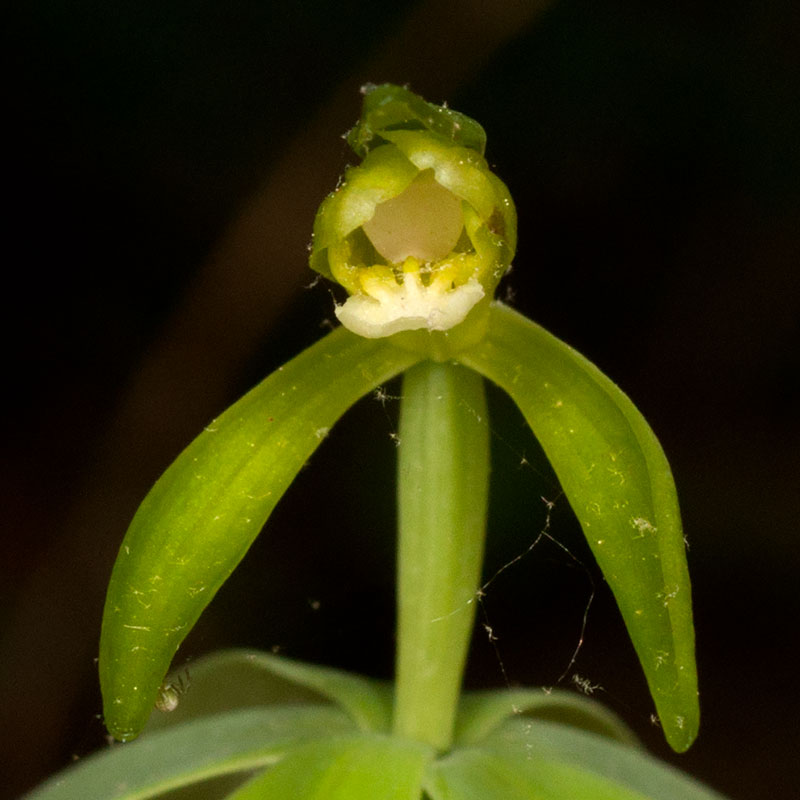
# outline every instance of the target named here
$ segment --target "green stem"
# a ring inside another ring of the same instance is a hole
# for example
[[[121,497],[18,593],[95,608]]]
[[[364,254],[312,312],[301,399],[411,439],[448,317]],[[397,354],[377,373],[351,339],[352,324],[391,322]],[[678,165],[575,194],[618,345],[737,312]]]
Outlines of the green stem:
[[[482,378],[472,371],[456,365],[425,361],[406,371],[401,401],[398,491],[399,525],[398,573],[398,632],[394,732],[446,750],[450,746],[461,683],[475,612],[475,600],[482,567],[488,496],[489,452],[487,414]]]

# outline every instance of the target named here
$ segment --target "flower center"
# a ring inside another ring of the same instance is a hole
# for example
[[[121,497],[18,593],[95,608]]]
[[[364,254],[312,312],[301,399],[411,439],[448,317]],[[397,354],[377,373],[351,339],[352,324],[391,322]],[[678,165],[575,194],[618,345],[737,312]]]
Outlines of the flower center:
[[[390,263],[403,264],[409,256],[423,263],[439,262],[454,250],[463,229],[463,217],[461,200],[435,181],[433,170],[423,170],[400,195],[377,206],[373,217],[363,225],[363,229],[378,253]]]

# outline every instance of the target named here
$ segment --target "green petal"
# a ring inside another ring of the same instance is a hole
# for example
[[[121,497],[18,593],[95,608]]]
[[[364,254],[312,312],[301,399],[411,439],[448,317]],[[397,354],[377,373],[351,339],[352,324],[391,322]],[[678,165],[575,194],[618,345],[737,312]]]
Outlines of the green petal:
[[[170,790],[219,776],[248,771],[276,763],[293,747],[310,739],[319,739],[347,732],[353,728],[353,722],[340,710],[329,707],[281,707],[275,708],[252,708],[206,717],[175,727],[145,735],[136,742],[102,751],[57,774],[27,796],[25,800],[142,800],[160,795]]]
[[[390,737],[363,734],[359,736],[335,737],[301,746],[288,755],[283,761],[229,796],[228,800],[329,800],[419,800],[423,773],[433,756],[432,749],[416,742]]]
[[[315,219],[313,239],[314,253],[320,253],[326,248],[342,239],[373,217],[376,206],[400,194],[413,180],[420,171],[395,147],[384,147],[372,152],[358,167],[349,167],[340,186],[323,201]],[[323,259],[316,268],[327,277],[332,277]]]
[[[419,170],[432,169],[438,183],[466,202],[472,208],[483,225],[474,225],[469,234],[476,249],[484,257],[482,250],[491,245],[492,260],[496,263],[494,280],[486,282],[492,291],[509,266],[516,250],[517,228],[516,210],[507,187],[490,169],[484,158],[468,149],[438,142],[425,133],[403,130],[386,133],[385,137]],[[475,238],[482,234],[485,238],[483,245]]]
[[[699,716],[690,585],[675,487],[669,466],[654,433],[625,394],[585,358],[541,328],[507,307],[497,304],[491,308],[488,336],[476,346],[458,355],[458,359],[505,389],[519,406],[554,467],[566,495],[615,597],[641,662],[669,744],[679,752],[688,748],[697,734]]]
[[[135,737],[145,724],[173,655],[207,604],[240,561],[293,478],[339,417],[360,397],[414,363],[420,357],[398,349],[385,340],[367,340],[339,328],[263,381],[206,428],[168,469],[142,503],[124,539],[110,581],[104,613],[100,650],[100,675],[106,725],[114,737],[125,740]]]
[[[471,205],[484,220],[488,220],[495,210],[496,200],[488,166],[484,158],[474,151],[442,142],[425,132],[409,131],[393,131],[385,133],[385,138],[389,141],[419,170],[433,169],[437,182]]]

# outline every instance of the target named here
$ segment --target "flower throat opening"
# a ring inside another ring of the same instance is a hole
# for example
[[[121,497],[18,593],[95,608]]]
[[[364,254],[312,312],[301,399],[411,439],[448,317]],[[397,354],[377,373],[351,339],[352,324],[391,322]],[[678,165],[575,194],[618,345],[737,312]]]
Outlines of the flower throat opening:
[[[433,170],[425,170],[398,196],[378,205],[372,218],[363,225],[363,229],[378,253],[390,263],[401,264],[411,257],[423,263],[439,262],[454,250],[464,228],[461,200],[436,181]]]

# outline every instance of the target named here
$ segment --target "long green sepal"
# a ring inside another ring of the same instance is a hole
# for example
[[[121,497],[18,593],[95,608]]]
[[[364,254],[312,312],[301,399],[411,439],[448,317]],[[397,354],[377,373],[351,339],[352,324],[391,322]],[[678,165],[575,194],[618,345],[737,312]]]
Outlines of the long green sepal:
[[[477,345],[457,357],[507,391],[523,413],[552,464],[605,577],[613,591],[645,673],[668,742],[678,752],[688,748],[698,732],[699,716],[690,585],[675,487],[669,465],[652,430],[626,395],[588,360],[536,324],[500,303],[491,308],[488,335]]]
[[[173,463],[143,501],[124,539],[109,584],[102,626],[99,667],[106,725],[113,736],[124,741],[135,737],[145,724],[174,653],[210,600],[240,561],[291,481],[340,416],[360,397],[413,364],[420,357],[399,349],[385,340],[367,340],[338,328],[268,377],[214,421]]]
[[[458,698],[475,611],[474,601],[480,577],[486,526],[489,461],[487,414],[482,377],[457,365],[424,361],[404,375],[400,422],[398,498],[399,528],[398,567],[398,635],[394,732],[445,749],[451,744]]]
[[[248,771],[275,764],[300,743],[353,731],[353,723],[345,713],[332,707],[290,707],[251,708],[210,716],[143,736],[136,742],[99,752],[51,778],[27,796],[24,800],[145,800],[178,788],[219,776]]]

